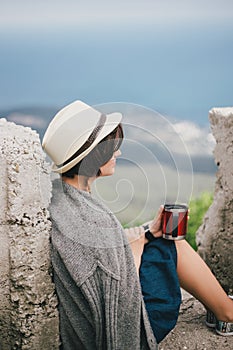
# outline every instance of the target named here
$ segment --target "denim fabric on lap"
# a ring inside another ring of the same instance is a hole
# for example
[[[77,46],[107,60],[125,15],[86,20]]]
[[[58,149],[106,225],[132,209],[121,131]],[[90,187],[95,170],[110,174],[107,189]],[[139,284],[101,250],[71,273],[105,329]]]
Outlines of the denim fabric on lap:
[[[177,254],[174,241],[166,240],[162,238],[157,238],[145,245],[140,268],[140,279],[145,305],[154,334],[158,343],[173,329],[177,321],[181,299],[180,287],[176,269],[177,265]]]

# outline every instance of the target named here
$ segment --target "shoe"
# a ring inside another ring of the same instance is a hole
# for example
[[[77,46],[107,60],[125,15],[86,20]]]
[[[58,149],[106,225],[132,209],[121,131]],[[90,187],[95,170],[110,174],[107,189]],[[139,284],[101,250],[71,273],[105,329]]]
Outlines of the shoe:
[[[227,322],[216,320],[216,325],[215,329],[217,334],[224,336],[229,336],[233,335],[233,323],[229,322]],[[233,299],[233,296],[229,295],[229,298]]]
[[[213,312],[208,309],[207,308],[206,318],[206,322],[205,320],[206,325],[210,328],[215,328],[216,326],[217,319],[216,318]]]
[[[233,323],[221,321],[217,320],[215,329],[217,334],[224,336],[229,336],[233,335]]]
[[[215,328],[217,323],[218,322],[222,322],[217,320],[214,314],[211,310],[207,309],[206,318],[206,322],[205,320],[206,325],[210,328]],[[233,296],[231,295],[229,295],[227,296],[233,300]],[[221,331],[221,325],[219,325],[219,331]]]

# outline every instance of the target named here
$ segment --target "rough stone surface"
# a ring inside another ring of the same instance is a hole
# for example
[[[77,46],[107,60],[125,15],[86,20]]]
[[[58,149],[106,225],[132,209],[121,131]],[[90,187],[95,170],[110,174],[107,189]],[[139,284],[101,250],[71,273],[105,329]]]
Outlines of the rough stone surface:
[[[215,108],[210,111],[209,116],[212,132],[216,140],[216,145],[214,153],[216,163],[218,166],[217,176],[213,203],[206,214],[202,224],[197,233],[198,252],[207,263],[227,293],[232,293],[233,289],[233,261],[232,257],[233,247],[233,108]]]
[[[232,336],[228,337],[220,336],[216,333],[214,329],[208,328],[205,324],[206,311],[205,310],[201,303],[199,303],[196,299],[186,292],[183,291],[183,301],[181,306],[180,313],[177,324],[173,331],[161,342],[159,346],[159,350],[228,350],[233,350],[233,341]]]
[[[57,302],[52,281],[49,253],[49,235],[50,227],[49,214],[47,210],[51,194],[50,168],[46,162],[41,148],[38,134],[30,129],[10,123],[4,119],[0,119],[0,159],[1,163],[0,172],[0,274],[1,278],[0,287],[0,350],[34,350],[42,349],[47,350],[58,349],[59,345],[58,314],[56,306]]]
[[[233,108],[215,108],[210,111],[209,116],[212,132],[216,140],[216,145],[214,153],[215,159],[218,169],[213,203],[206,214],[202,224],[197,233],[198,252],[207,263],[218,279],[223,287],[228,293],[232,293],[233,287],[233,279],[232,275],[233,267],[233,261],[232,257],[233,247]],[[160,350],[212,350],[221,349],[233,350],[233,336],[225,337],[217,335],[214,329],[206,327],[205,322],[206,312],[202,304],[189,294],[183,291],[183,302],[181,306],[180,313],[176,327],[161,343],[159,347]]]

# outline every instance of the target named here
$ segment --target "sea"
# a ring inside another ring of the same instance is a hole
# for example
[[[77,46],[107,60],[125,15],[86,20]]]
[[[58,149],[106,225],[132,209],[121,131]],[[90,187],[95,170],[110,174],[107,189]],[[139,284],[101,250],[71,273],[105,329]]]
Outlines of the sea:
[[[28,107],[50,107],[59,108],[75,100],[80,99],[92,105],[114,102],[127,102],[147,107],[178,120],[190,120],[201,126],[208,125],[208,113],[211,108],[216,107],[232,106],[233,100],[233,24],[228,22],[214,23],[201,23],[166,25],[151,23],[140,25],[127,23],[112,26],[103,22],[95,26],[90,24],[61,27],[38,28],[30,30],[27,28],[0,30],[0,111]]]

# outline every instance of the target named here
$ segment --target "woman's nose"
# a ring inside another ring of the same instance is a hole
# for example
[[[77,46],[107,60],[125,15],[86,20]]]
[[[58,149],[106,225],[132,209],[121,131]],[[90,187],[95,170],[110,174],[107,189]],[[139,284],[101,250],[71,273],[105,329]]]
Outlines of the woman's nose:
[[[114,152],[114,157],[118,157],[122,154],[119,148],[118,150]]]

